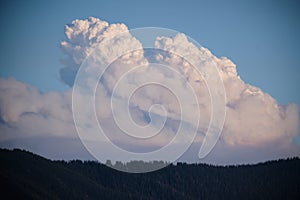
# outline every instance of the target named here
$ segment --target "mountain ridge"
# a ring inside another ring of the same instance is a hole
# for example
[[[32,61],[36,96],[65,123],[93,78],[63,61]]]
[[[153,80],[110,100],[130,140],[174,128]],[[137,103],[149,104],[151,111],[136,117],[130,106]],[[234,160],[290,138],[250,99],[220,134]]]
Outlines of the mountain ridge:
[[[300,199],[300,158],[295,158],[283,159],[250,165],[224,166],[216,166],[205,164],[195,164],[177,163],[177,165],[172,164],[165,168],[157,171],[143,174],[131,174],[117,171],[95,161],[82,161],[78,160],[68,161],[53,161],[27,151],[16,149],[12,150],[0,149],[0,183],[1,193],[8,199],[15,199],[17,198],[28,199],[142,199],[234,199],[238,198],[245,199]]]

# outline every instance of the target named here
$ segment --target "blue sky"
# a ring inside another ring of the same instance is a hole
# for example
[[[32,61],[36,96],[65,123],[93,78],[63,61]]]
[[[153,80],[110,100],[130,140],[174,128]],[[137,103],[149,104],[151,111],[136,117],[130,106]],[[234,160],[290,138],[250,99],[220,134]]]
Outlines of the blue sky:
[[[238,71],[244,81],[259,87],[270,94],[282,104],[293,102],[300,104],[299,86],[299,76],[300,72],[298,59],[300,42],[299,3],[295,1],[182,1],[66,1],[46,1],[11,1],[5,4],[2,3],[0,15],[2,20],[1,36],[0,77],[14,77],[19,80],[27,82],[34,85],[43,91],[56,90],[63,90],[67,88],[59,79],[58,70],[63,67],[60,60],[64,56],[58,45],[64,38],[64,25],[70,23],[74,19],[94,16],[112,23],[123,22],[130,28],[153,26],[175,29],[188,35],[212,51],[215,55],[228,57],[237,64]]]

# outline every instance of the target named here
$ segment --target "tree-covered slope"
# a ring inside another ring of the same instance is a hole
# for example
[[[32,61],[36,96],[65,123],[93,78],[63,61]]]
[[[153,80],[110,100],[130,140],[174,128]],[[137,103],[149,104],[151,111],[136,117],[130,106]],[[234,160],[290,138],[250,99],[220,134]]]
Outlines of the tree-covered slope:
[[[132,174],[116,171],[101,164],[93,161],[84,162],[80,161],[73,161],[69,162],[61,161],[52,161],[26,151],[18,150],[6,150],[2,149],[0,152],[0,181],[1,195],[5,199],[300,199],[300,159],[296,158],[284,160],[272,161],[255,165],[231,166],[226,167],[214,166],[203,164],[183,164],[171,165],[161,170],[149,173],[141,174]]]

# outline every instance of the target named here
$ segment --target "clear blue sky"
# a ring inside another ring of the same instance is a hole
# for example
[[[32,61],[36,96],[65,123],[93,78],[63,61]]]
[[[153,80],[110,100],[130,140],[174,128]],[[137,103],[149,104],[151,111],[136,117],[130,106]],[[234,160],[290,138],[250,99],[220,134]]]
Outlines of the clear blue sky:
[[[212,51],[215,55],[228,57],[237,65],[238,71],[243,80],[261,88],[270,94],[283,104],[294,102],[300,104],[299,86],[300,82],[300,66],[299,62],[300,54],[299,48],[300,44],[300,4],[296,1],[207,1],[107,1],[35,1],[30,0],[26,1],[9,1],[5,3],[1,2],[0,11],[1,23],[0,42],[1,46],[0,63],[0,77],[13,77],[17,79],[34,85],[43,91],[59,91],[67,89],[59,79],[59,69],[63,67],[59,60],[64,56],[58,45],[64,38],[64,25],[78,18],[82,19],[91,16],[97,17],[112,23],[124,23],[130,28],[153,26],[169,28],[185,33]]]

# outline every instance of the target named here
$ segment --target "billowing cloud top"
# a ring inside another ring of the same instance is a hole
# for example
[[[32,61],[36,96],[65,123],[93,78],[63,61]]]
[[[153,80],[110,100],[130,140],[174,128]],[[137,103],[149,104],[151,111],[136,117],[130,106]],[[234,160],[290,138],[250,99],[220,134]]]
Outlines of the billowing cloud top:
[[[226,57],[217,58],[207,48],[194,46],[184,34],[179,34],[173,37],[157,37],[154,46],[165,52],[157,51],[149,58],[143,49],[142,43],[131,35],[125,35],[122,40],[111,40],[109,44],[104,41],[128,30],[125,24],[111,24],[96,18],[91,17],[84,20],[74,20],[71,25],[65,27],[66,40],[61,42],[61,47],[67,57],[63,62],[67,66],[60,71],[61,79],[72,88],[77,73],[84,60],[98,47],[102,57],[108,63],[112,62],[111,67],[100,82],[97,91],[96,100],[98,104],[96,108],[98,117],[105,125],[104,129],[115,130],[116,126],[105,121],[111,114],[109,96],[118,80],[130,69],[138,64],[145,67],[124,81],[129,84],[137,84],[141,82],[139,74],[149,74],[157,80],[172,84],[179,88],[183,88],[185,83],[174,79],[174,75],[150,66],[154,59],[158,64],[175,66],[184,76],[186,81],[194,90],[199,101],[202,116],[196,142],[202,142],[205,127],[209,122],[212,110],[207,87],[205,81],[205,73],[201,74],[186,61],[186,59],[202,65],[204,70],[208,70],[211,63],[215,64],[223,81],[226,94],[226,118],[219,144],[225,148],[252,149],[256,154],[255,149],[282,149],[286,154],[281,154],[276,151],[279,155],[300,155],[300,147],[293,141],[299,132],[298,106],[294,104],[284,105],[279,105],[277,101],[268,94],[256,87],[245,83],[239,76],[235,64]],[[72,118],[71,101],[71,90],[63,93],[52,92],[48,93],[41,93],[34,87],[13,79],[0,79],[0,140],[2,145],[11,144],[23,145],[20,138],[41,137],[50,137],[77,138]],[[151,105],[159,103],[165,105],[169,114],[166,123],[165,133],[172,133],[178,126],[178,120],[177,115],[180,111],[174,97],[163,88],[150,89],[141,91],[132,98],[132,117],[137,123],[147,124],[149,120],[145,114]],[[169,141],[168,137],[163,136],[152,140],[148,145],[159,146],[162,140]],[[138,50],[137,51],[123,54],[129,46]],[[186,109],[193,115],[194,105],[187,105]],[[249,160],[245,159],[246,162],[256,161],[255,155]],[[119,137],[117,143],[121,141],[126,143],[126,137],[123,141]],[[125,84],[121,91],[126,91]],[[160,116],[159,110],[154,115]],[[114,61],[109,59],[119,57]],[[141,146],[145,145],[142,141]],[[231,156],[235,156],[234,152]]]

